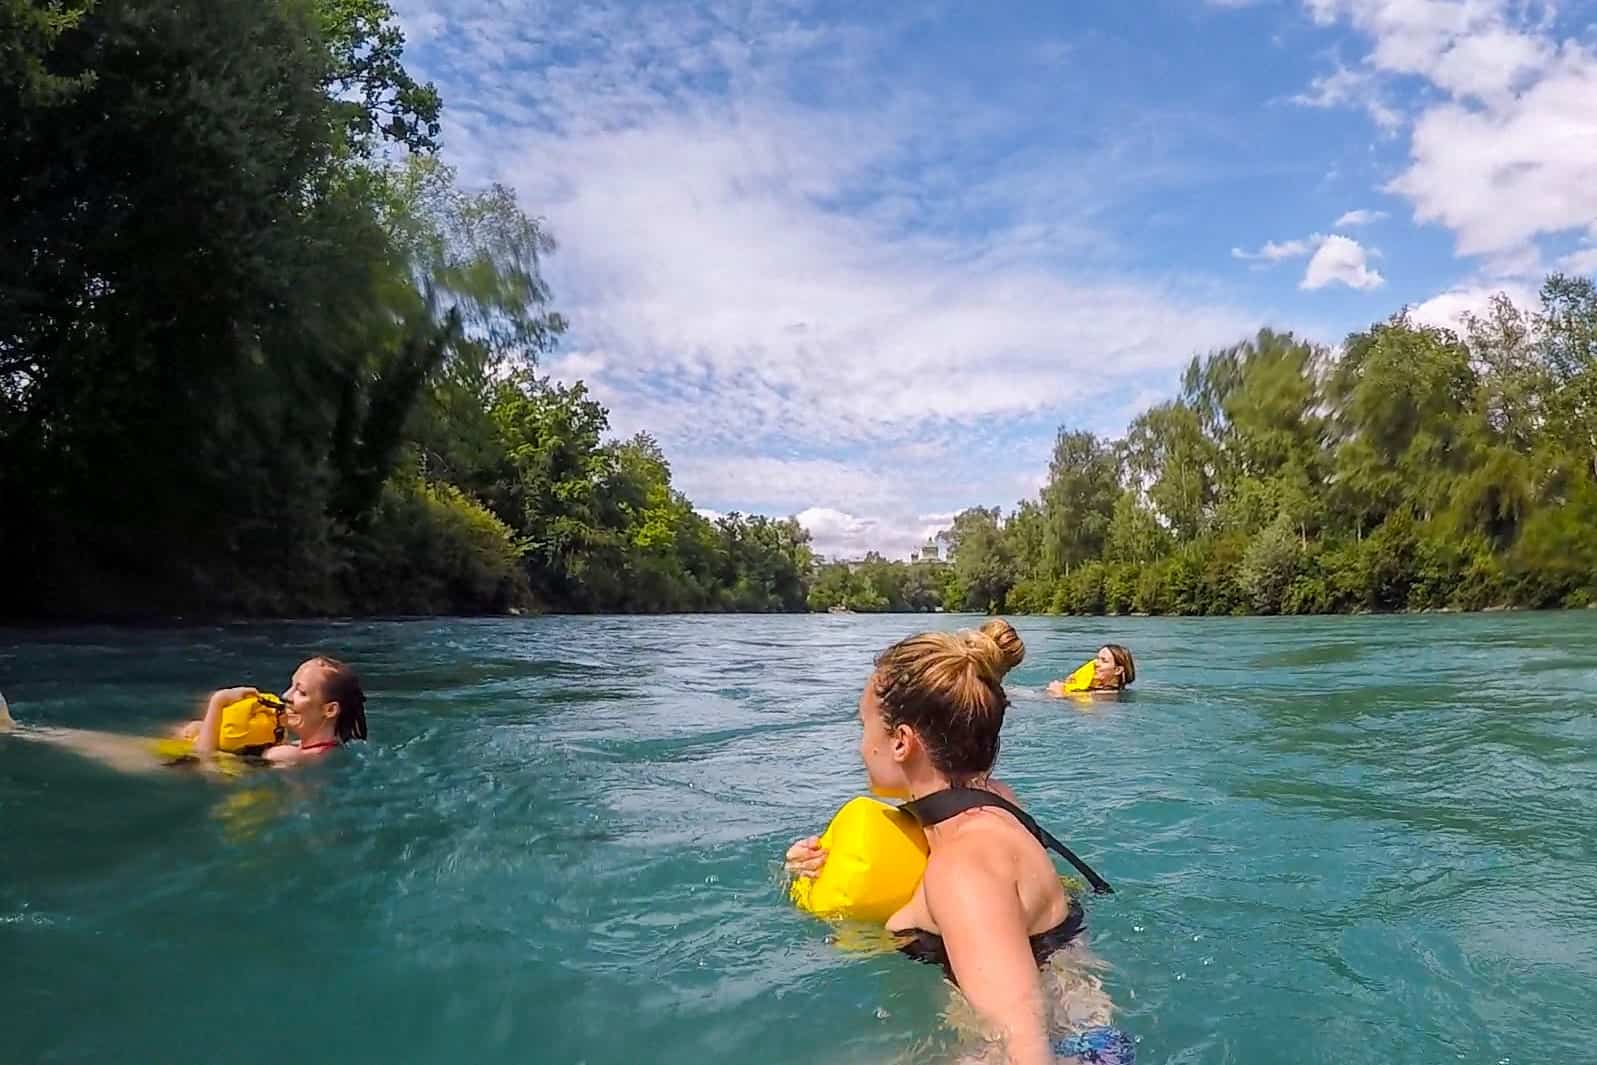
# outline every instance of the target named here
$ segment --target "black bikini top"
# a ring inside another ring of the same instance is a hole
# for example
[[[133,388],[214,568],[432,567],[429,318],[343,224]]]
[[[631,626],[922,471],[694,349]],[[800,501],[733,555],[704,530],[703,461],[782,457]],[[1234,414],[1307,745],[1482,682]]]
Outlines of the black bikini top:
[[[1028,937],[1034,961],[1039,967],[1055,952],[1074,940],[1083,931],[1085,920],[1084,911],[1079,901],[1071,897],[1066,917],[1056,926]],[[957,986],[958,982],[943,939],[940,935],[921,929],[913,928],[897,934],[906,940],[897,948],[900,952],[917,961],[941,966],[948,980]]]

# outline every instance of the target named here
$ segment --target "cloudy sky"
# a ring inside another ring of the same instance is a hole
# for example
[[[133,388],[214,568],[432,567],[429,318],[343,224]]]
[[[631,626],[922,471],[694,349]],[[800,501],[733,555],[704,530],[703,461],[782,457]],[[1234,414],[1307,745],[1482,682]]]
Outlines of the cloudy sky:
[[[546,3],[541,0],[397,0],[413,72],[438,84],[446,100],[445,155],[469,182],[505,181],[560,242],[546,273],[573,328],[545,369],[559,379],[584,379],[608,408],[618,436],[647,428],[666,446],[678,485],[705,509],[801,515],[823,553],[906,552],[965,505],[1012,505],[1038,488],[1059,425],[1117,434],[1135,412],[1171,393],[1185,360],[1269,324],[1329,343],[1407,304],[1440,322],[1498,289],[1526,300],[1549,268],[1597,273],[1597,10],[1590,5],[1488,0],[1139,0],[1119,3],[871,4],[782,0]]]

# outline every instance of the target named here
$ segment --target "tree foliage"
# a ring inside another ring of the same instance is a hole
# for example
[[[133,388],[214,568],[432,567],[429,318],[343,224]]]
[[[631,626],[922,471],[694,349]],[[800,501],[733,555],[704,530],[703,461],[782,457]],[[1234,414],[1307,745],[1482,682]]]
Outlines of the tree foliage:
[[[949,607],[1020,612],[1230,614],[1582,605],[1597,599],[1597,289],[1590,280],[1554,275],[1545,284],[1539,311],[1523,311],[1501,297],[1459,333],[1415,323],[1403,313],[1348,336],[1339,356],[1273,330],[1190,362],[1177,397],[1134,418],[1123,440],[1105,443],[1083,432],[1062,428],[1045,487],[1006,517],[992,509],[962,514]]]
[[[545,609],[803,609],[810,561],[806,534],[794,522],[736,515],[711,523],[671,487],[669,466],[652,440],[607,441],[608,415],[582,388],[537,378],[536,366],[565,330],[541,271],[554,240],[503,186],[469,191],[433,156],[441,101],[403,67],[403,38],[384,0],[225,0],[180,6],[135,0],[0,1],[0,139],[12,154],[0,177],[0,545],[9,614],[78,616],[200,610],[268,613]]]

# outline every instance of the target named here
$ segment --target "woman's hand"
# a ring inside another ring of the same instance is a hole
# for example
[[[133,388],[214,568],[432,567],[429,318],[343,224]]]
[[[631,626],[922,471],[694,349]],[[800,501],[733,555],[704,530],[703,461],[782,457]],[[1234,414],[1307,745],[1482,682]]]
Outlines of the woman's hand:
[[[254,687],[244,686],[218,690],[212,694],[212,700],[224,706],[230,705],[244,699],[259,696],[259,691]]]
[[[194,740],[203,724],[202,720],[193,720],[185,723],[177,728],[174,733],[177,738],[185,740]]]
[[[1048,693],[1055,696],[1062,696],[1066,694],[1064,683],[1062,680],[1054,680],[1049,683],[1047,687]]]
[[[196,754],[208,754],[214,751],[218,748],[221,713],[224,707],[243,699],[257,696],[259,692],[257,688],[245,686],[218,690],[212,693],[207,706],[204,718],[194,736]]]
[[[826,859],[828,852],[821,848],[818,837],[812,836],[795,841],[786,852],[784,867],[789,875],[813,878],[818,875]]]

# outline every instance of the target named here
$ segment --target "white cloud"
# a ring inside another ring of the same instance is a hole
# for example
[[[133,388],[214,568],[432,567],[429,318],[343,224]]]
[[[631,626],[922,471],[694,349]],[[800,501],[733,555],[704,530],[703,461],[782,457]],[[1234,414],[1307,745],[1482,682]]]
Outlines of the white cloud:
[[[1408,165],[1385,189],[1411,201],[1416,222],[1441,224],[1453,232],[1459,256],[1514,256],[1539,239],[1587,225],[1597,214],[1597,91],[1597,56],[1579,40],[1552,36],[1551,5],[1533,5],[1503,0],[1305,0],[1310,13],[1323,24],[1346,20],[1371,39],[1370,51],[1356,72],[1343,67],[1315,81],[1305,101],[1324,105],[1361,104],[1363,94],[1379,92],[1382,78],[1418,77],[1436,91],[1415,109]],[[1539,6],[1547,17],[1533,22],[1530,11]]]
[[[402,16],[399,21],[408,46],[413,47],[438,36],[446,24],[445,18],[439,12],[426,10],[414,10],[407,16]]]
[[[876,521],[858,518],[842,511],[825,507],[811,507],[800,512],[796,517],[800,524],[811,533],[813,550],[820,556],[828,558],[847,558],[862,555],[871,550],[880,550],[883,537]]]
[[[1560,258],[1557,265],[1561,271],[1572,274],[1591,275],[1597,275],[1597,247],[1585,247]]]
[[[948,511],[950,512],[922,514],[919,519],[929,531],[928,538],[934,537],[938,533],[946,531],[952,524],[954,520],[958,515],[959,511]]]
[[[1465,315],[1483,316],[1487,313],[1491,298],[1500,293],[1506,295],[1519,307],[1528,308],[1536,305],[1536,292],[1524,284],[1512,283],[1494,285],[1464,284],[1445,291],[1411,308],[1409,312],[1411,319],[1418,323],[1461,331]]]
[[[1317,290],[1338,283],[1360,290],[1374,289],[1384,284],[1382,275],[1367,264],[1370,257],[1379,257],[1379,252],[1366,248],[1356,241],[1343,235],[1314,233],[1307,237],[1280,242],[1268,241],[1257,251],[1250,252],[1234,247],[1231,253],[1234,258],[1264,264],[1272,264],[1311,256],[1298,288],[1307,291]],[[1378,211],[1358,210],[1348,212],[1336,221],[1338,227],[1362,224],[1382,217]]]
[[[1314,234],[1307,238],[1290,240],[1283,242],[1267,241],[1258,251],[1249,252],[1235,246],[1231,250],[1232,257],[1240,260],[1273,263],[1306,256],[1320,246],[1326,238],[1321,234]]]
[[[1480,276],[1490,279],[1508,279],[1512,280],[1541,279],[1548,270],[1536,245],[1525,245],[1492,255],[1484,260],[1477,271]]]
[[[811,533],[813,550],[819,555],[829,558],[857,558],[875,550],[888,558],[906,559],[951,524],[954,514],[922,514],[904,513],[870,516],[860,516],[831,508],[817,507],[800,512],[795,518]]]
[[[707,456],[697,455],[673,462],[673,481],[692,498],[744,500],[766,512],[794,514],[816,503],[860,511],[909,506],[904,480],[855,463],[819,458],[786,458],[770,455],[739,455]]]
[[[833,507],[811,506],[791,515],[810,533],[812,550],[822,559],[856,559],[874,551],[890,559],[906,559],[951,522],[952,516],[922,515],[900,511],[859,516]],[[724,516],[723,512],[706,508],[695,508],[697,513],[713,522]]]
[[[1015,114],[973,101],[966,107],[877,83],[867,61],[873,42],[848,27],[811,28],[765,7],[738,15],[584,5],[555,25],[517,0],[491,5],[410,2],[401,6],[444,13],[433,70],[447,100],[446,149],[467,174],[505,179],[561,242],[546,268],[559,308],[571,320],[570,351],[547,366],[556,377],[585,379],[621,434],[646,427],[662,440],[683,490],[716,506],[913,514],[903,469],[944,469],[934,458],[916,467],[900,450],[1033,416],[1047,421],[1153,375],[1169,375],[1193,353],[1247,335],[1258,319],[1185,282],[1127,279],[1104,256],[1113,243],[1096,219],[1140,174],[1118,141],[1069,159],[995,153],[981,138],[1014,133]],[[953,505],[949,483],[984,494],[976,476],[910,475],[929,506]],[[988,447],[1003,471],[986,483],[1012,484],[1003,448]]]
[[[1366,65],[1374,71],[1422,76],[1452,95],[1488,102],[1501,100],[1546,63],[1550,45],[1535,33],[1524,32],[1509,25],[1510,5],[1502,0],[1306,0],[1311,13],[1323,24],[1345,19],[1371,37],[1374,43]]]
[[[1373,224],[1386,218],[1388,214],[1383,211],[1367,209],[1354,209],[1344,213],[1334,222],[1334,228],[1350,228]]]
[[[1309,263],[1299,287],[1305,290],[1316,290],[1334,283],[1340,283],[1359,290],[1375,289],[1385,283],[1379,272],[1367,267],[1367,251],[1356,241],[1340,235],[1332,235],[1325,239]]]
[[[1370,73],[1340,66],[1330,74],[1318,76],[1312,81],[1308,92],[1293,97],[1293,102],[1313,108],[1324,109],[1352,106],[1364,109],[1382,132],[1392,134],[1402,125],[1402,115],[1386,102],[1379,88],[1378,80]]]
[[[1502,108],[1477,109],[1454,103],[1433,107],[1415,123],[1410,166],[1391,183],[1389,189],[1412,200],[1417,221],[1442,223],[1454,232],[1460,255],[1475,255],[1515,249],[1537,237],[1587,225],[1597,212],[1597,83],[1597,58],[1570,44],[1541,79]]]
[[[1115,379],[1182,361],[1193,344],[1233,335],[1245,317],[1232,309],[1186,300],[1163,286],[1071,276],[1040,260],[1043,251],[1012,245],[1013,232],[988,235],[972,246],[952,238],[901,236],[867,218],[830,211],[816,201],[840,194],[887,161],[882,157],[900,135],[888,128],[864,130],[783,109],[748,106],[737,113],[658,118],[641,128],[538,139],[510,170],[531,202],[544,204],[565,249],[551,269],[576,332],[607,355],[605,375],[614,387],[656,398],[660,379],[676,380],[682,402],[672,422],[707,445],[743,442],[781,425],[788,435],[841,442],[891,439],[937,419],[968,422],[992,415],[1024,413],[1088,398]],[[731,391],[739,397],[736,407],[715,410],[708,400]],[[1172,346],[1169,337],[1201,335]]]
[[[1514,92],[1535,77],[1548,64],[1554,50],[1546,41],[1496,25],[1459,34],[1429,68],[1417,71],[1428,75],[1437,85],[1462,98],[1470,98],[1494,104],[1508,103]]]
[[[1025,438],[971,431],[952,442],[938,442],[920,450],[911,445],[890,447],[884,459],[842,459],[740,454],[689,457],[673,463],[674,484],[693,498],[713,504],[698,511],[711,519],[729,510],[794,516],[811,531],[822,554],[858,555],[872,549],[902,559],[952,522],[957,511],[971,505],[1012,507],[1022,497],[1034,495],[1046,473],[1051,433]],[[946,502],[946,509],[926,510],[926,501]],[[1024,471],[1015,475],[998,471],[1006,464]],[[906,457],[905,450],[919,450],[917,457]]]

